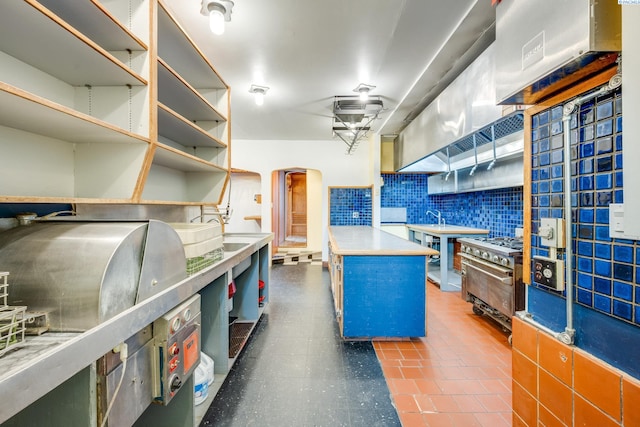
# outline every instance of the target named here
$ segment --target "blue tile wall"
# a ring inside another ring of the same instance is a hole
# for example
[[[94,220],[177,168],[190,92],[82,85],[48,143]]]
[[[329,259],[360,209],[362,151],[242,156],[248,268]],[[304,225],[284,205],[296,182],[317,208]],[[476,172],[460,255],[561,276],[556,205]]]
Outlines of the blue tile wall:
[[[407,211],[407,223],[418,224],[432,222],[433,218],[426,218],[426,211],[436,209],[441,211],[447,223],[452,224],[490,229],[490,237],[501,236],[514,236],[516,227],[523,228],[523,192],[521,187],[447,195],[428,195],[427,174],[383,174],[384,185],[381,189],[381,207],[405,207]]]
[[[616,92],[595,99],[582,105],[570,121],[572,194],[570,200],[574,223],[572,234],[574,241],[574,296],[578,304],[630,324],[640,325],[640,269],[637,264],[640,259],[640,245],[638,241],[609,238],[609,219],[608,204],[623,202],[622,171],[622,94],[619,88]],[[562,106],[558,105],[532,117],[532,143],[535,148],[532,158],[532,236],[531,241],[532,255],[547,254],[549,250],[541,245],[536,233],[540,224],[540,218],[551,217],[563,217],[564,199],[553,199],[554,178],[561,179],[564,174],[561,157],[553,154],[554,150],[562,150],[564,143],[561,117]],[[559,294],[539,286],[540,291]]]
[[[428,174],[411,174],[382,174],[384,184],[381,188],[381,207],[404,207],[407,211],[407,222],[413,224],[425,223],[425,206],[428,204],[427,185]]]
[[[371,188],[331,188],[330,193],[330,225],[339,226],[353,226],[357,225],[372,226],[372,199]],[[353,217],[354,212],[358,212],[358,218]]]
[[[523,228],[523,192],[522,187],[513,187],[511,188],[445,195],[434,195],[429,197],[427,209],[435,209],[440,210],[448,223],[458,225],[489,229],[490,231],[489,237],[515,237],[515,228]]]
[[[0,203],[0,218],[14,218],[18,213],[30,212],[35,213],[39,216],[43,216],[54,212],[67,211],[72,210],[72,205],[66,204],[62,204],[52,203],[54,204],[40,203],[22,204],[16,203]]]

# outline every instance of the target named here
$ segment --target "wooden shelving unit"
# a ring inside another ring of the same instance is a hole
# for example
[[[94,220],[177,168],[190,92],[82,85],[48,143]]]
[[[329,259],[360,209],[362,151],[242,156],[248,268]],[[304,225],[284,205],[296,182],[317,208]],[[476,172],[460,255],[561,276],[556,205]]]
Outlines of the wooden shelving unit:
[[[0,173],[0,202],[145,203],[188,205],[217,205],[221,199],[229,173],[229,88],[161,0],[88,0],[80,2],[65,0],[24,0],[4,3],[0,17],[0,155],[5,161]]]

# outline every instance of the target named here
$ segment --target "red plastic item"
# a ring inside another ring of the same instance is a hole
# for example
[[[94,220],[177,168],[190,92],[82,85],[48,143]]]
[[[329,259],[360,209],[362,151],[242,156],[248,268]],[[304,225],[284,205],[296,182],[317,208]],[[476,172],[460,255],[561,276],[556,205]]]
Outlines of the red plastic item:
[[[264,281],[260,280],[259,281],[259,285],[258,289],[260,290],[264,288],[265,286],[265,285]]]
[[[228,286],[228,298],[232,298],[233,296],[236,292],[236,286],[234,281],[231,281]]]

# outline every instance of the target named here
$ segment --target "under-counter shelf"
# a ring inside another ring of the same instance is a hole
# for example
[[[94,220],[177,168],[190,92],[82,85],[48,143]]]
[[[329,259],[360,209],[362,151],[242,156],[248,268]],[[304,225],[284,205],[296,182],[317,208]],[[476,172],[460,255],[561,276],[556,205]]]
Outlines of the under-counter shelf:
[[[196,124],[188,120],[165,105],[158,102],[158,133],[184,146],[195,147],[206,147],[227,148],[226,144]]]
[[[148,44],[142,40],[130,29],[126,27],[125,23],[131,20],[130,16],[122,21],[108,8],[117,6],[113,2],[108,4],[107,7],[96,0],[81,1],[73,0],[36,0],[70,24],[79,31],[108,51],[148,51]],[[122,3],[129,9],[133,6],[131,1]],[[144,16],[149,12],[145,8]],[[131,11],[127,11],[127,15],[131,15]],[[140,1],[139,5],[144,4]]]
[[[34,0],[6,1],[2,3],[2,12],[0,16],[0,51],[74,86],[94,85],[96,86],[147,85],[147,80],[127,66],[106,50],[74,28],[52,12]]]
[[[174,110],[179,114],[192,121],[225,121],[228,119],[216,109],[216,107],[178,73],[167,64],[166,62],[159,58],[158,61],[158,95],[159,101]]]

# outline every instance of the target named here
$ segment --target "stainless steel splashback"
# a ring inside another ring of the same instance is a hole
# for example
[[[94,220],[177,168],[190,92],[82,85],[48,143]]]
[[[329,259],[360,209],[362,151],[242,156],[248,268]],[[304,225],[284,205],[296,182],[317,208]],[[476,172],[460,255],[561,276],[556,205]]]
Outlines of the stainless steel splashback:
[[[531,104],[562,89],[575,80],[588,74],[590,69],[599,70],[605,65],[603,61],[612,64],[617,55],[604,53],[621,51],[621,7],[616,0],[538,0],[534,1],[503,1],[496,8],[496,90],[498,102],[502,104]]]
[[[394,169],[398,170],[414,163],[494,121],[502,116],[502,108],[496,105],[494,72],[495,68],[495,43],[493,43],[466,69],[430,104],[400,134],[394,148]],[[434,158],[435,164],[429,166],[429,171],[443,171],[447,164]]]

